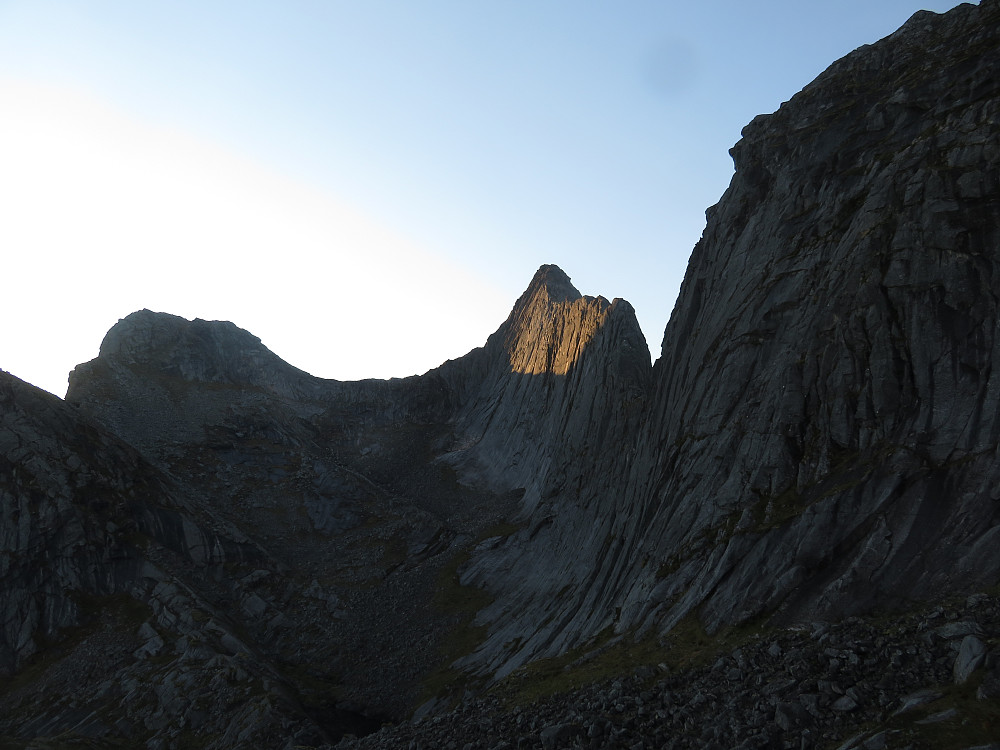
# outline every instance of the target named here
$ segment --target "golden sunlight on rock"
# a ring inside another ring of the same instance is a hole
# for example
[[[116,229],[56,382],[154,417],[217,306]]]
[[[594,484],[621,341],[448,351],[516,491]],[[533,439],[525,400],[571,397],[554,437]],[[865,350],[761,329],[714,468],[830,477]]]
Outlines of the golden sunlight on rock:
[[[610,304],[603,297],[593,298],[582,297],[569,304],[556,305],[540,291],[526,311],[525,317],[515,321],[508,344],[512,371],[523,374],[537,374],[548,373],[567,375],[593,337],[606,321]]]
[[[505,343],[510,359],[511,371],[522,374],[537,374],[548,373],[567,375],[586,347],[606,321],[611,304],[603,297],[585,297],[578,292],[563,271],[555,266],[546,266],[537,274],[532,284],[515,307],[515,315],[511,323]]]

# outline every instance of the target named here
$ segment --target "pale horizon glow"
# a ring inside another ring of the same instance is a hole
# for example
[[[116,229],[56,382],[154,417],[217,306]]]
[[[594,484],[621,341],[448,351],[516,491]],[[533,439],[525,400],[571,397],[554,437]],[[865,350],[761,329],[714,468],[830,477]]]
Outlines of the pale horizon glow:
[[[421,373],[482,344],[482,331],[491,331],[506,314],[509,301],[490,286],[411,243],[328,194],[293,181],[205,141],[131,119],[95,98],[73,92],[0,80],[0,98],[13,114],[0,121],[0,160],[7,178],[0,182],[0,202],[9,218],[0,232],[4,246],[20,248],[7,259],[7,279],[44,278],[44,284],[9,284],[2,303],[6,320],[31,319],[33,327],[12,326],[4,335],[4,355],[26,363],[15,375],[61,396],[68,370],[60,376],[44,371],[37,340],[65,337],[78,347],[58,352],[79,364],[96,356],[103,334],[120,318],[143,307],[192,319],[229,320],[250,331],[286,361],[317,376],[349,380]],[[370,343],[392,341],[392,352]]]
[[[750,4],[728,0],[680,4],[655,0],[582,4],[567,0],[503,2],[295,0],[279,3],[98,0],[0,0],[0,245],[5,275],[0,304],[0,368],[62,397],[71,368],[96,356],[103,336],[118,319],[143,308],[185,317],[233,321],[289,363],[320,377],[348,380],[416,375],[480,346],[505,318],[539,265],[557,263],[584,294],[631,301],[655,359],[689,256],[704,228],[704,211],[720,199],[733,173],[729,150],[755,115],[772,112],[841,56],[893,32],[921,7],[943,13],[958,1],[846,0],[836,4],[773,0]]]

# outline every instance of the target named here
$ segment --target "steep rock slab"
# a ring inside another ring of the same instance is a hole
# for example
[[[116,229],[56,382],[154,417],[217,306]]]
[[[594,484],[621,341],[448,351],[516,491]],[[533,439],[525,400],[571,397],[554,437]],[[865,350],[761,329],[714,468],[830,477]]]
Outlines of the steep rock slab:
[[[998,124],[1000,120],[1000,6],[993,0],[940,15],[921,11],[896,33],[839,61],[773,115],[756,118],[733,150],[736,173],[695,250],[654,371],[655,395],[596,455],[568,452],[565,466],[542,465],[540,497],[527,529],[506,540],[487,540],[474,556],[465,578],[499,595],[481,617],[492,633],[467,664],[501,676],[529,658],[557,655],[613,624],[616,631],[668,629],[693,612],[712,630],[765,614],[785,619],[834,617],[997,581],[1000,561],[992,552],[998,532],[998,382],[991,374],[998,355],[1000,211]],[[614,397],[600,407],[614,414]]]
[[[129,497],[150,491],[139,479],[139,460],[134,452],[77,421],[61,402],[5,373],[0,375],[0,589],[3,608],[0,632],[0,668],[6,675],[23,666],[39,650],[42,639],[56,637],[61,629],[79,624],[81,617],[77,597],[83,593],[108,594],[121,590],[136,577],[140,562],[108,529],[136,527],[128,507]]]
[[[525,491],[520,515],[530,518],[542,498],[554,495],[566,482],[570,465],[589,462],[605,451],[609,432],[621,428],[621,404],[640,404],[649,387],[650,364],[648,350],[631,306],[627,301],[582,296],[561,268],[542,265],[504,323],[489,339],[482,353],[487,366],[478,388],[453,418],[458,448],[441,459],[458,467],[463,481]]]
[[[656,425],[650,436],[650,477],[632,475],[634,506],[658,511],[639,543],[661,564],[661,581],[641,581],[629,597],[636,613],[653,606],[670,623],[695,608],[711,628],[776,611],[782,619],[837,616],[996,581],[1000,568],[994,549],[1000,521],[997,498],[999,381],[993,375],[1000,356],[1000,140],[1000,4],[963,5],[945,15],[919,12],[896,33],[839,61],[773,115],[754,119],[732,152],[737,172],[722,201],[708,212],[708,226],[694,253],[656,365]]]
[[[23,666],[39,649],[39,642],[57,637],[60,630],[81,624],[80,598],[125,594],[140,598],[165,574],[155,563],[173,556],[198,566],[259,560],[264,556],[239,531],[207,513],[190,508],[182,492],[132,448],[85,419],[62,401],[5,373],[0,373],[0,586],[4,608],[0,642],[0,669],[8,673]]]
[[[479,396],[457,419],[458,432],[472,443],[452,458],[465,479],[484,479],[525,489],[519,514],[523,527],[511,536],[487,539],[476,549],[461,582],[487,589],[496,599],[477,619],[490,627],[488,640],[465,662],[488,674],[503,675],[540,653],[557,652],[614,622],[614,600],[619,581],[610,574],[630,553],[621,543],[621,531],[639,520],[619,516],[621,468],[635,455],[638,430],[648,399],[651,369],[646,344],[629,303],[581,296],[562,271],[554,267],[542,267],[506,322],[484,347],[493,364]]]

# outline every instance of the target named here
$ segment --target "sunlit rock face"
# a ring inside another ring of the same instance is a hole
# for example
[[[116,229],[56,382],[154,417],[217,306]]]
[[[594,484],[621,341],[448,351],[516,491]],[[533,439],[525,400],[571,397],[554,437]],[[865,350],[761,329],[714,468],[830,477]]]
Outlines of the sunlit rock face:
[[[524,492],[521,517],[530,517],[540,499],[555,492],[566,480],[566,472],[579,461],[593,460],[604,453],[610,441],[620,438],[623,423],[638,415],[649,387],[650,363],[648,350],[631,305],[625,301],[581,296],[564,272],[554,266],[541,267],[505,322],[489,339],[483,351],[489,366],[474,395],[454,415],[456,448],[439,459],[456,467],[465,482]]]
[[[511,372],[530,375],[553,374],[566,376],[606,321],[612,306],[605,299],[582,297],[562,270],[554,266],[543,266],[519,301],[506,325],[504,345],[509,357]]]

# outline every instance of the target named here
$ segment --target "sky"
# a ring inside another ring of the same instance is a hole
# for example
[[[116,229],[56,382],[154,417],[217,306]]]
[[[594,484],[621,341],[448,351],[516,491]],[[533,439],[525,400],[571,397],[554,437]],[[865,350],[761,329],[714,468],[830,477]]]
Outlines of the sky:
[[[193,318],[232,320],[290,363],[317,376],[345,380],[416,375],[486,343],[541,264],[558,263],[584,294],[631,301],[655,359],[690,253],[704,229],[704,211],[719,200],[734,173],[729,151],[753,116],[774,111],[835,60],[894,31],[919,9],[945,12],[958,2],[840,0],[836,2],[701,0],[271,0],[0,0],[0,368],[62,397],[71,368],[96,356],[105,331],[132,311],[145,308]]]

